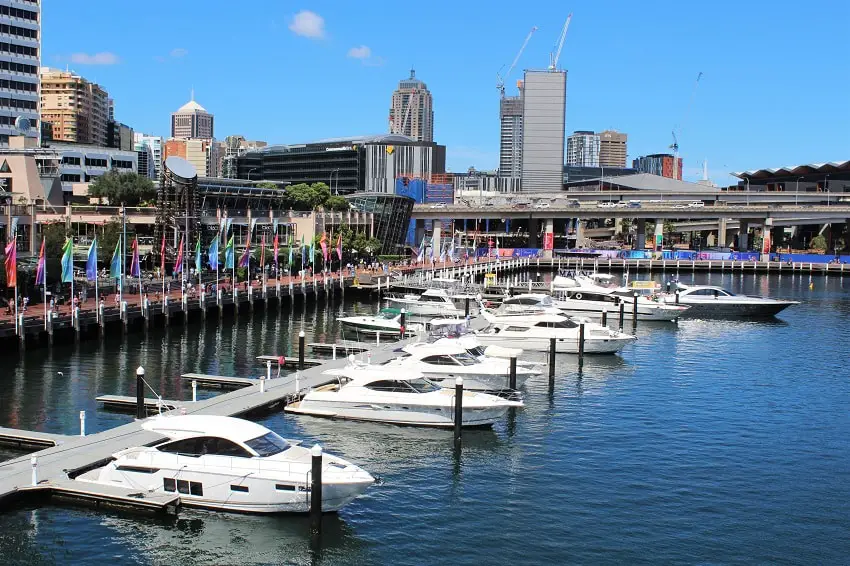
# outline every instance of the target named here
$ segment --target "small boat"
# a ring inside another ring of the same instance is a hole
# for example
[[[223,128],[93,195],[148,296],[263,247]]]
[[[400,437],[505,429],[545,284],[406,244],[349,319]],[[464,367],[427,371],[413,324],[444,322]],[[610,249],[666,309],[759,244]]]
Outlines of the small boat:
[[[443,387],[454,387],[456,377],[463,377],[465,389],[480,391],[501,391],[509,388],[509,360],[504,358],[494,358],[486,356],[474,356],[456,339],[443,339],[432,343],[423,342],[406,345],[398,351],[399,356],[383,364],[388,368],[411,369],[421,373],[431,381]],[[527,379],[542,374],[540,370],[517,365],[515,387],[520,388]]]
[[[577,321],[563,315],[546,313],[521,315],[517,314],[505,317],[494,316],[486,312],[482,314],[489,323],[488,327],[474,332],[475,336],[482,345],[493,345],[513,347],[520,347],[525,350],[548,351],[550,347],[550,339],[556,338],[556,353],[579,353],[579,343],[580,323],[585,322],[584,353],[591,354],[615,353],[636,340],[635,336],[620,332],[589,321]]]
[[[343,317],[336,319],[346,327],[361,332],[374,334],[379,332],[390,334],[401,334],[401,310],[393,308],[385,308],[380,310],[378,314],[373,316],[355,316]],[[422,324],[405,322],[405,335],[413,334],[422,329]]]
[[[678,297],[674,294],[664,294],[663,299],[665,303],[686,305],[691,308],[687,311],[687,316],[746,317],[771,317],[792,305],[800,304],[798,301],[775,299],[763,297],[737,295],[726,289],[716,286],[700,285],[690,286],[677,283]]]
[[[455,390],[441,387],[414,370],[388,366],[352,364],[344,368],[324,372],[336,376],[338,381],[311,390],[301,400],[286,406],[285,412],[322,417],[379,422],[392,424],[452,428],[454,421]],[[523,407],[522,401],[510,400],[493,395],[465,390],[462,399],[463,416],[462,427],[483,427],[490,426],[503,416],[510,407]]]
[[[449,294],[444,288],[430,288],[419,294],[408,294],[401,296],[390,295],[386,297],[389,303],[398,308],[404,308],[410,314],[421,316],[465,316],[465,305],[460,306],[456,304],[455,300],[462,301],[470,298],[470,313],[474,314],[475,301],[467,296],[456,299]]]
[[[225,416],[183,415],[157,417],[141,423],[144,429],[165,436],[164,440],[154,445],[129,448],[115,453],[107,465],[87,472],[76,478],[80,481],[133,488],[143,492],[179,494],[183,505],[223,511],[254,513],[303,513],[309,511],[310,491],[311,451],[254,422]],[[376,480],[360,467],[325,452],[322,457],[322,511],[327,512],[337,511],[363,493]]]

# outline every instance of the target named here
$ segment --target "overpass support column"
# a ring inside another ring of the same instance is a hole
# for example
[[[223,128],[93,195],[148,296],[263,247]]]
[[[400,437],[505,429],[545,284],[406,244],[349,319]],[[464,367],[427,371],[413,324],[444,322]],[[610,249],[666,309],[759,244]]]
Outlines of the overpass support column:
[[[529,237],[528,248],[539,248],[539,239],[538,235],[539,229],[539,223],[537,219],[531,218],[529,220]]]
[[[663,238],[664,218],[657,218],[655,224],[655,240],[653,245],[653,249],[660,255],[663,250]]]
[[[636,242],[634,248],[636,250],[644,250],[646,247],[646,219],[642,218],[636,219]]]
[[[432,252],[431,256],[436,260],[439,258],[441,249],[441,238],[442,222],[438,219],[434,219],[432,226],[432,233],[431,246]]]
[[[743,219],[740,221],[740,225],[738,239],[738,251],[744,252],[749,250],[749,221]]]
[[[718,218],[718,231],[717,246],[722,248],[727,246],[727,218]]]
[[[550,218],[545,219],[544,246],[543,259],[552,259],[553,255],[554,241],[554,219]]]
[[[416,219],[415,222],[415,231],[414,235],[415,241],[411,244],[418,247],[423,240],[425,236],[425,223],[423,219]]]
[[[763,261],[770,261],[770,251],[773,244],[772,241],[772,235],[771,231],[773,226],[773,218],[765,218],[762,231],[762,242],[760,260]]]
[[[575,219],[575,224],[576,248],[582,248],[584,240],[583,232],[584,228],[582,219],[579,218]]]
[[[619,217],[615,217],[614,220],[614,235],[621,234],[623,230],[623,218]]]

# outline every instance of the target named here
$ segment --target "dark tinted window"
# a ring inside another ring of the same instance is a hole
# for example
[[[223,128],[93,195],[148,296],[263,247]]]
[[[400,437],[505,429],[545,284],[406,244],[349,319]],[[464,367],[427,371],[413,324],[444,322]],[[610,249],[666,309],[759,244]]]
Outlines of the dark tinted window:
[[[274,455],[284,451],[290,447],[289,443],[274,432],[270,432],[265,435],[249,440],[245,444],[255,451],[261,457],[265,457]]]
[[[378,391],[397,392],[410,392],[410,389],[395,381],[389,380],[380,380],[367,384],[366,387],[370,389]]]

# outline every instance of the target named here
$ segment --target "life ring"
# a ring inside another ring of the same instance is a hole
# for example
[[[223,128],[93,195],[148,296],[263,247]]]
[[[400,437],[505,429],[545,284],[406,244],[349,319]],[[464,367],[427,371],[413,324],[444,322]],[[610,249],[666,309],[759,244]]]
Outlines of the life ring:
[[[582,298],[582,294],[581,293],[577,293],[574,295],[574,299],[579,300],[583,299]]]

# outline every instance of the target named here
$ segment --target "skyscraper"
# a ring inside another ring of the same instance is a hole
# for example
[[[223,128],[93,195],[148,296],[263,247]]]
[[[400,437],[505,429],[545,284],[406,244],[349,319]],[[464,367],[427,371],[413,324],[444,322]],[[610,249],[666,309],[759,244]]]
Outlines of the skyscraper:
[[[194,139],[204,139],[211,140],[214,136],[214,117],[194,100],[194,93],[192,93],[191,100],[172,114],[171,127],[171,138]]]
[[[432,96],[425,83],[415,77],[415,70],[411,69],[409,78],[400,81],[397,89],[392,96],[389,115],[390,133],[402,134],[410,137],[417,141],[433,141],[433,119]]]
[[[500,101],[500,148],[499,177],[519,179],[522,173],[523,105],[521,96],[515,96],[503,97]]]
[[[164,143],[162,137],[149,135],[141,133],[134,133],[134,141],[136,145],[142,145],[149,148],[152,156],[153,164],[153,178],[158,179],[160,178],[161,166],[163,159],[163,147]]]
[[[0,98],[6,101],[0,111],[0,147],[8,146],[8,136],[21,134],[15,126],[16,119],[20,117],[28,119],[30,127],[24,134],[37,141],[40,135],[39,114],[39,74],[41,47],[40,24],[41,9],[39,0],[30,0],[26,2],[7,0],[0,0],[0,71],[3,75],[3,79],[0,83]]]
[[[678,161],[674,176],[674,156],[670,154],[651,154],[653,155],[641,156],[633,160],[633,168],[642,173],[649,173],[669,178],[675,178],[682,181],[682,158],[678,158]]]
[[[576,131],[567,138],[566,159],[567,166],[593,167],[599,167],[600,163],[600,136],[591,131]]]
[[[599,164],[604,167],[610,167],[625,168],[627,157],[627,134],[618,132],[614,130],[606,130],[597,134],[600,140]]]
[[[521,188],[523,192],[540,191],[553,192],[563,190],[566,89],[566,70],[526,70],[523,84],[522,165]]]
[[[76,73],[43,67],[40,72],[41,84],[41,120],[51,123],[53,140],[107,146],[110,133],[109,114],[109,97],[107,91],[97,84],[89,81]]]

